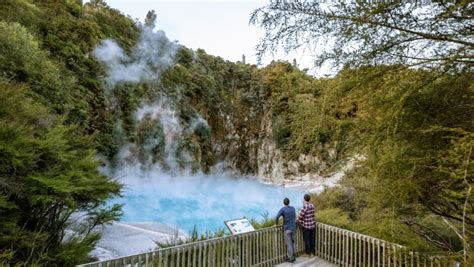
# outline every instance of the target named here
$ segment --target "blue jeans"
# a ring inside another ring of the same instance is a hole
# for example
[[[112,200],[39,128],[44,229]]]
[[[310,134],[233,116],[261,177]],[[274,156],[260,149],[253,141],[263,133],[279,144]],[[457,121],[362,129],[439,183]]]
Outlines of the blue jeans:
[[[288,259],[290,260],[294,260],[295,258],[295,233],[291,230],[285,230],[284,233],[284,241],[287,247],[287,251]]]

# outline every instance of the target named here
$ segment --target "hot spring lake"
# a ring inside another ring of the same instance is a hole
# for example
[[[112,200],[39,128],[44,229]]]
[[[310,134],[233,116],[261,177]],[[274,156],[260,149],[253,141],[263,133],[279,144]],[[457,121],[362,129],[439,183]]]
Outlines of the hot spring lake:
[[[224,221],[243,217],[261,220],[264,214],[268,213],[269,218],[274,218],[282,204],[283,197],[290,197],[291,204],[297,208],[301,208],[304,191],[300,189],[264,184],[256,179],[244,178],[231,178],[225,175],[179,175],[173,176],[154,173],[142,174],[138,176],[127,174],[119,180],[125,187],[121,198],[114,199],[111,204],[119,203],[123,205],[123,211],[122,222],[157,222],[174,228],[178,228],[185,233],[188,233],[196,226],[200,234],[206,231],[215,231],[219,229],[226,229]]]

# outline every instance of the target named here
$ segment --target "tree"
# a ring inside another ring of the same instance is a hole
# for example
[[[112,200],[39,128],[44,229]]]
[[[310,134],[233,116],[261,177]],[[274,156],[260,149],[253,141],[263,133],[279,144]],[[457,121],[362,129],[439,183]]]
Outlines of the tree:
[[[3,76],[18,81],[29,83],[32,90],[30,93],[34,98],[42,103],[52,107],[59,113],[64,113],[71,105],[71,93],[76,85],[74,78],[69,75],[65,72],[53,61],[48,58],[47,53],[40,49],[38,42],[23,26],[17,23],[11,23],[0,21],[0,71]]]
[[[96,9],[105,8],[109,7],[108,6],[104,0],[92,0],[90,1],[88,2],[90,3],[86,3],[87,6],[92,7]]]
[[[383,213],[389,211],[394,213],[399,221],[405,224],[432,245],[446,251],[457,252],[461,250],[469,251],[469,244],[472,240],[474,225],[472,209],[474,198],[468,191],[474,182],[474,165],[470,159],[470,152],[474,143],[474,125],[470,115],[474,112],[472,101],[472,75],[468,74],[444,75],[439,72],[414,71],[409,69],[401,71],[393,67],[392,70],[380,77],[371,78],[379,89],[373,91],[366,83],[361,90],[372,97],[356,101],[362,109],[370,108],[374,114],[358,125],[364,148],[360,150],[367,158],[354,179],[365,179],[365,188],[359,191],[366,192],[371,207]],[[458,238],[462,228],[466,229],[464,238]],[[459,241],[467,241],[463,246]]]
[[[118,183],[99,173],[90,137],[82,135],[75,126],[64,126],[62,118],[48,112],[47,108],[31,100],[26,93],[29,88],[0,79],[0,218],[0,265],[19,264],[30,265],[69,266],[85,260],[87,255],[99,238],[98,234],[91,234],[90,229],[98,225],[107,223],[118,218],[120,211],[117,206],[108,207],[104,206],[107,199],[118,195],[121,187]],[[80,220],[81,227],[76,232],[66,235],[66,228],[71,225],[73,214],[76,221],[78,214],[84,214]]]
[[[147,14],[145,20],[145,25],[153,29],[156,25],[156,22],[157,16],[154,10],[149,10]]]
[[[305,46],[315,52],[318,66],[329,61],[337,67],[346,67],[330,83],[328,91],[336,97],[329,110],[329,115],[334,112],[337,120],[341,120],[337,106],[341,103],[355,103],[355,113],[351,114],[358,122],[350,134],[359,140],[349,146],[367,158],[348,180],[345,185],[363,196],[367,209],[376,214],[393,213],[396,219],[408,226],[433,246],[449,251],[463,250],[465,261],[472,245],[473,226],[472,207],[473,164],[471,157],[474,127],[472,123],[473,105],[472,76],[469,69],[474,62],[473,21],[473,3],[468,1],[448,2],[443,1],[421,2],[390,1],[371,3],[340,1],[325,4],[318,1],[273,1],[267,5],[254,11],[251,17],[251,23],[258,24],[267,31],[257,49],[259,58],[282,47],[286,52]],[[431,71],[413,71],[407,68],[413,66],[425,68]],[[366,65],[382,65],[378,68],[367,68]],[[393,65],[387,69],[384,65]]]
[[[257,48],[257,54],[260,60],[268,51],[275,51],[281,46],[287,51],[305,46],[316,54],[316,62],[319,66],[328,60],[338,67],[345,65],[358,66],[369,64],[392,64],[401,63],[429,67],[443,65],[465,68],[474,63],[473,20],[474,3],[470,1],[376,1],[372,3],[339,0],[331,3],[321,3],[321,1],[271,1],[268,5],[253,11],[250,22],[264,28],[267,33]]]

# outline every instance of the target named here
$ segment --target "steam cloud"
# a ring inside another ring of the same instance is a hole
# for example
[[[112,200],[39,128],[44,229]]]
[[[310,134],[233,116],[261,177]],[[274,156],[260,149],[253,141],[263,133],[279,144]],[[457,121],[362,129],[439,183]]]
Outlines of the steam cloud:
[[[180,46],[177,42],[171,42],[163,31],[159,30],[155,32],[152,27],[144,26],[137,44],[132,50],[131,55],[127,55],[123,49],[114,41],[109,39],[102,41],[99,46],[94,49],[93,56],[106,66],[107,72],[107,76],[105,79],[110,89],[116,85],[123,82],[131,82],[135,83],[157,79],[165,70],[173,65],[175,56]]]
[[[233,177],[218,172],[208,175],[197,173],[181,172],[178,177],[155,170],[145,171],[137,166],[129,166],[118,171],[122,175],[121,182],[126,184],[124,198],[115,200],[118,203],[124,204],[123,210],[124,214],[123,221],[127,222],[154,221],[162,223],[172,227],[177,227],[187,233],[196,225],[201,233],[206,230],[216,230],[220,228],[225,228],[224,220],[234,219],[243,217],[261,219],[263,214],[267,211],[270,218],[274,217],[282,205],[283,197],[289,197],[293,206],[301,208],[303,197],[303,191],[295,189],[263,184],[256,180],[248,177]]]
[[[187,126],[183,126],[173,101],[165,97],[164,97],[153,103],[146,103],[137,110],[135,114],[135,118],[138,123],[142,122],[146,118],[154,120],[158,120],[163,128],[164,139],[165,143],[165,156],[164,160],[167,165],[172,171],[176,171],[178,168],[178,163],[176,158],[178,142],[185,136],[192,134],[199,125],[208,128],[207,121],[202,118],[199,114],[194,114],[196,115]],[[151,146],[160,144],[156,139],[152,137],[147,140],[146,143]],[[190,156],[188,156],[188,161],[192,160]]]
[[[283,197],[289,197],[295,200],[302,195],[300,191],[274,186],[264,185],[254,179],[241,177],[237,179],[220,171],[213,171],[211,175],[205,175],[201,173],[192,173],[188,170],[179,170],[176,157],[179,141],[193,133],[197,127],[208,127],[207,121],[197,113],[191,121],[184,125],[179,115],[179,108],[173,98],[164,96],[153,102],[144,102],[135,113],[136,124],[149,123],[152,130],[161,129],[164,137],[157,135],[149,135],[142,145],[143,150],[147,153],[145,162],[140,162],[137,157],[138,145],[133,143],[126,144],[118,154],[119,163],[112,166],[105,166],[102,171],[106,174],[118,178],[125,186],[123,197],[112,202],[124,203],[124,221],[157,221],[173,226],[177,226],[186,231],[197,225],[200,230],[222,228],[224,219],[231,219],[245,216],[258,218],[262,212],[268,210],[272,217],[280,206]],[[173,65],[175,55],[180,46],[175,42],[170,42],[163,31],[154,32],[152,27],[144,27],[138,43],[128,55],[114,40],[104,40],[93,52],[94,56],[105,65],[107,72],[105,79],[110,90],[122,82],[138,83],[156,80],[165,70]],[[162,145],[164,139],[164,161],[171,171],[166,171],[157,163],[153,161],[155,148]],[[190,155],[180,151],[182,157],[192,160]]]

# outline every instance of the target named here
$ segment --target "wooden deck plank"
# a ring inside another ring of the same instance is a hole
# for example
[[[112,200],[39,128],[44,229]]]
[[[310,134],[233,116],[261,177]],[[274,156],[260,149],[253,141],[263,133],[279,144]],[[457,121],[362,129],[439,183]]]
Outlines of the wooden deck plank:
[[[322,259],[318,257],[297,257],[295,262],[294,263],[290,263],[286,262],[281,264],[275,265],[275,267],[290,267],[288,266],[295,267],[337,267],[338,265],[329,262]]]

